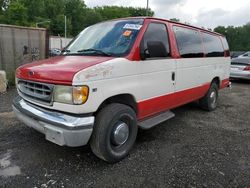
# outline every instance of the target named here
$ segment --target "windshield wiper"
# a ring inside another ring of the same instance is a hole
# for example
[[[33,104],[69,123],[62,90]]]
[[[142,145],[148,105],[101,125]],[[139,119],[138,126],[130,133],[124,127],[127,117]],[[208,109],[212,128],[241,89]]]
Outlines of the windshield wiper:
[[[62,52],[69,52],[71,51],[67,49],[64,49],[60,52],[64,53]]]
[[[89,48],[89,49],[78,50],[77,52],[79,53],[84,52],[82,53],[87,52],[95,52],[102,55],[108,56],[112,56],[112,54],[108,53],[98,49]]]

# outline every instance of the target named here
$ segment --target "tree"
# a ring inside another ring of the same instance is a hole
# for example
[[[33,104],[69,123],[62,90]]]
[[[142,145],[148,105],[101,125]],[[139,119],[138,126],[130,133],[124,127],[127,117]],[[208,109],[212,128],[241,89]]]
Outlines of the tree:
[[[176,18],[171,18],[170,21],[176,22],[180,22],[180,19]]]
[[[214,31],[223,34],[227,38],[230,48],[233,51],[249,51],[250,49],[250,37],[249,39],[250,33],[250,25],[248,24],[238,27],[230,26],[226,27],[222,26],[219,26],[214,29]]]
[[[25,26],[36,26],[36,23],[46,21],[51,21],[49,23],[45,23],[39,24],[39,27],[44,27],[49,29],[51,35],[64,35],[64,17],[67,16],[67,35],[72,37],[75,36],[82,30],[90,25],[94,24],[101,21],[125,17],[146,16],[146,9],[144,8],[123,7],[117,6],[107,6],[91,8],[88,8],[85,4],[83,0],[17,0],[0,0],[0,23]],[[149,16],[153,16],[154,12],[149,9]]]
[[[118,18],[128,17],[130,16],[128,8],[121,7],[115,6],[105,6],[101,7],[96,7],[95,6],[94,11],[100,14],[103,19],[104,20],[108,20]]]
[[[4,12],[3,14],[4,16],[5,23],[15,25],[20,25],[27,26],[29,25],[27,20],[28,16],[27,13],[27,9],[22,3],[18,1],[13,1],[15,2],[10,3],[8,7]]]
[[[87,8],[85,14],[84,13],[84,18],[82,22],[82,28],[85,28],[96,23],[103,21],[103,19],[100,13],[101,12],[99,12],[94,9]]]
[[[79,0],[65,0],[65,15],[66,15],[69,22],[71,22],[67,24],[67,27],[69,27],[69,25],[71,25],[70,27],[73,29],[69,32],[69,33],[74,36],[78,34],[83,28],[83,24],[84,16],[86,13],[86,6],[83,1]]]
[[[130,7],[128,8],[130,16],[134,17],[139,16],[145,16],[146,14],[146,9],[144,8],[138,8]],[[148,15],[149,17],[153,17],[154,16],[154,12],[150,9],[148,11]]]

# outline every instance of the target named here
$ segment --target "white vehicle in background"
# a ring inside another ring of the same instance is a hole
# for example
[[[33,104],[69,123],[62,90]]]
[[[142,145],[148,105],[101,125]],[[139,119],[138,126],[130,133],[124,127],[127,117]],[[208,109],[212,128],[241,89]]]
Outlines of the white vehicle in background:
[[[243,54],[238,56],[238,58],[250,58],[250,51],[248,51]]]
[[[127,156],[135,142],[138,128],[148,129],[175,116],[170,110],[179,106],[198,100],[202,108],[208,111],[216,110],[219,89],[229,86],[230,54],[226,38],[220,34],[199,28],[166,20],[154,18],[140,18],[127,18],[108,21],[96,24],[85,29],[66,47],[61,55],[45,60],[39,61],[19,67],[16,72],[16,79],[19,96],[13,101],[13,108],[17,117],[27,125],[44,134],[47,140],[62,146],[64,145],[74,147],[90,144],[92,151],[100,158],[109,162],[117,162]]]

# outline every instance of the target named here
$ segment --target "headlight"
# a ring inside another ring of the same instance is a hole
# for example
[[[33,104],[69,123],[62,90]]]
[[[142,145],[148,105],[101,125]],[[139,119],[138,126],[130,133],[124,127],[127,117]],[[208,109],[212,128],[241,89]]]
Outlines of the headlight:
[[[54,89],[54,101],[57,102],[69,104],[82,104],[86,102],[88,97],[89,91],[89,90],[87,86],[64,86],[56,85]]]
[[[55,85],[54,92],[54,101],[57,102],[65,103],[69,104],[73,104],[72,91],[72,86],[61,86],[57,85],[56,87]]]

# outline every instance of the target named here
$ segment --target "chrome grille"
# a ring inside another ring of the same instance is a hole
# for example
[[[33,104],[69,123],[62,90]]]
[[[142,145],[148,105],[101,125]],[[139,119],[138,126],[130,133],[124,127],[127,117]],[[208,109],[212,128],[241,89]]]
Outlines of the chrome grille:
[[[27,97],[32,98],[32,99],[44,102],[49,103],[52,101],[53,90],[53,86],[52,84],[48,84],[36,82],[29,81],[23,80],[18,80],[18,88],[21,93],[22,94]]]

